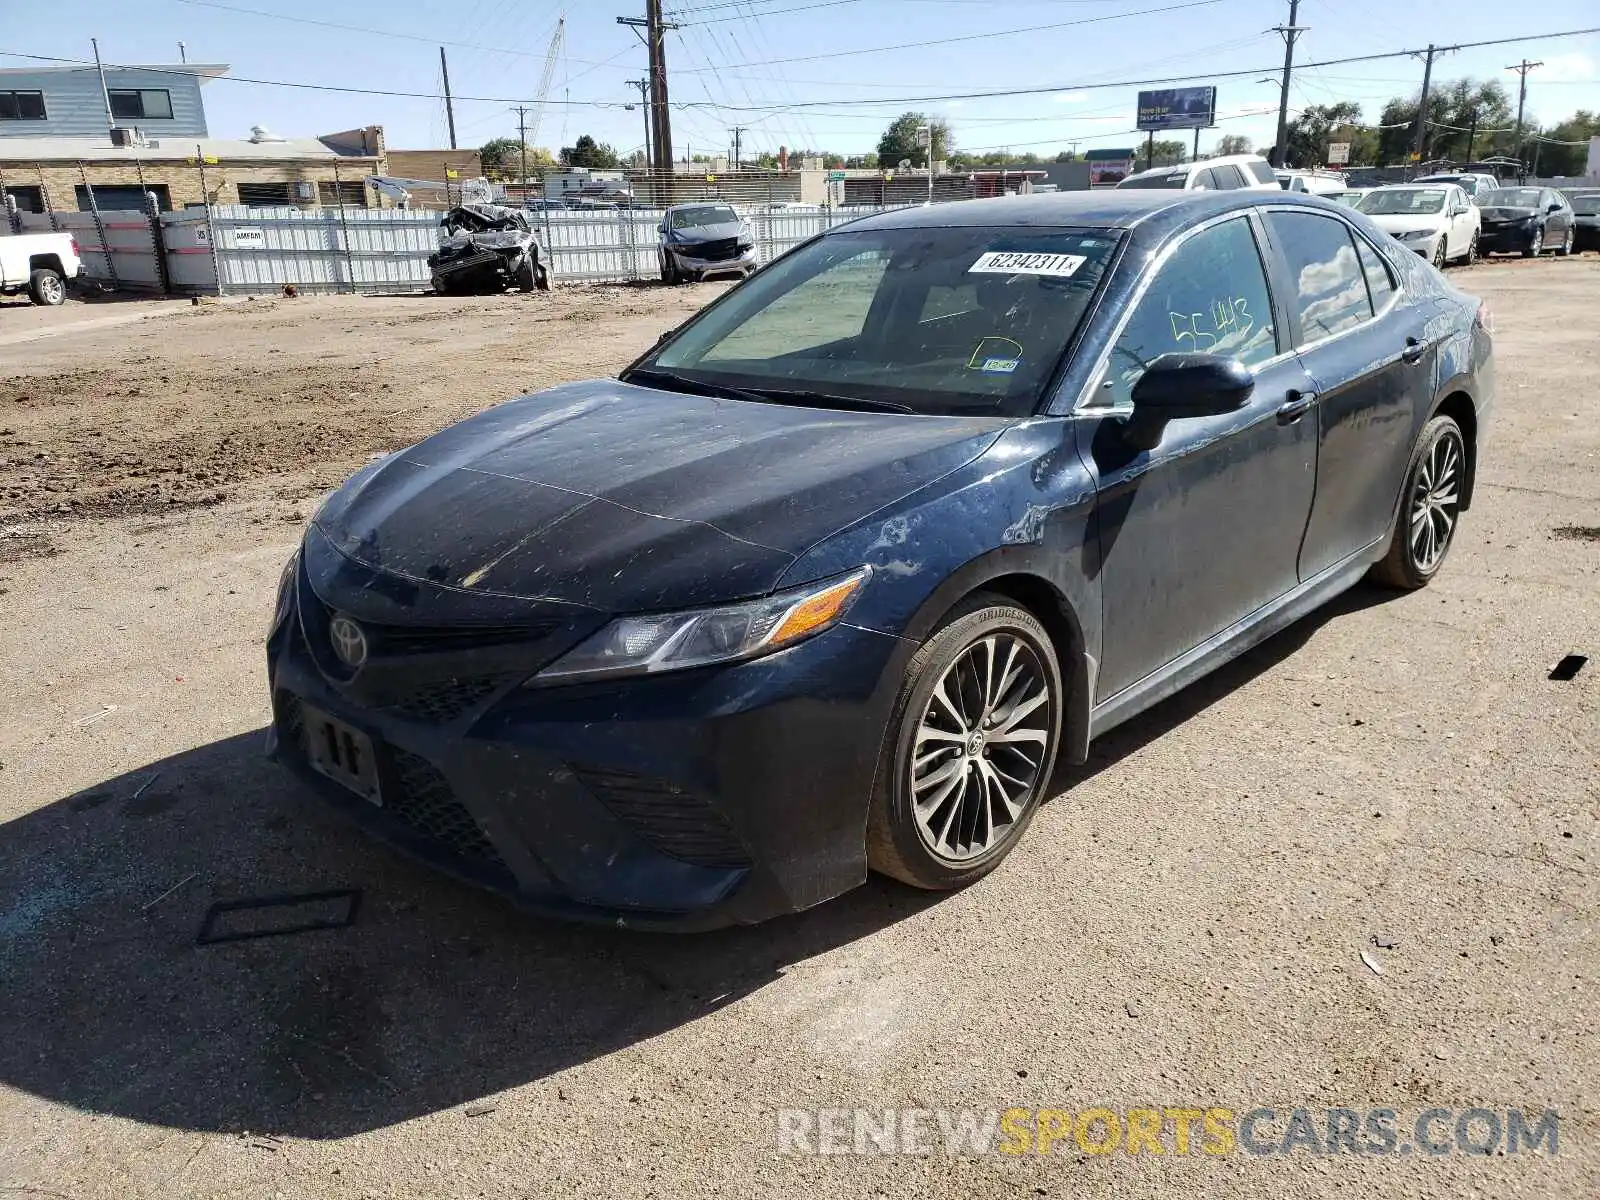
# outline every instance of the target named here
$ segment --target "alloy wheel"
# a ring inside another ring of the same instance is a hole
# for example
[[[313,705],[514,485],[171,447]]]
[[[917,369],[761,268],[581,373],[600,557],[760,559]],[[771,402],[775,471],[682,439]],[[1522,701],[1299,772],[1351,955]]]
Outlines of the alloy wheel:
[[[1461,475],[1464,461],[1464,450],[1460,435],[1451,427],[1438,438],[1419,467],[1415,479],[1410,517],[1410,548],[1413,561],[1418,571],[1428,575],[1437,567],[1448,549],[1459,512]]]
[[[62,304],[65,299],[65,284],[59,276],[51,274],[40,280],[39,290],[46,304],[52,306]]]
[[[1437,269],[1443,270],[1446,264],[1447,258],[1447,239],[1442,235],[1432,260],[1432,265]]]
[[[1544,232],[1542,226],[1535,231],[1530,247],[1531,256],[1538,257],[1542,252],[1544,248]]]
[[[1005,838],[1028,811],[1034,789],[1043,785],[1041,766],[1049,748],[1054,718],[1049,683],[1038,653],[1025,639],[1000,631],[977,640],[957,657],[935,685],[914,737],[910,768],[910,799],[917,832],[925,847],[945,861],[964,862],[980,857]]]
[[[1467,265],[1475,265],[1481,261],[1479,235],[1474,234],[1470,240],[1466,260]]]

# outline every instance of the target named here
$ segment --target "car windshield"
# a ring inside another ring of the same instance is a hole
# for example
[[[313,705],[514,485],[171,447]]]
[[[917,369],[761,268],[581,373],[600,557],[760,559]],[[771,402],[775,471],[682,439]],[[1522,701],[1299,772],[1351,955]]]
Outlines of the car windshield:
[[[1588,195],[1578,197],[1571,202],[1575,214],[1588,216],[1593,215],[1600,215],[1600,195]]]
[[[1361,211],[1370,215],[1421,215],[1439,213],[1444,207],[1446,193],[1441,189],[1377,189],[1364,195],[1356,206]]]
[[[1185,186],[1187,178],[1187,169],[1171,173],[1130,177],[1117,184],[1118,189],[1171,189],[1182,190]]]
[[[1487,206],[1514,207],[1538,207],[1541,192],[1535,188],[1510,188],[1492,190],[1479,199]]]
[[[670,216],[671,227],[675,229],[693,228],[737,222],[739,219],[732,207],[707,205],[673,210]]]
[[[1033,412],[1100,284],[1118,233],[1030,227],[870,229],[824,236],[782,257],[706,311],[625,377],[644,382],[750,392],[769,399],[846,407],[883,403],[921,414],[985,413],[1012,417]]]

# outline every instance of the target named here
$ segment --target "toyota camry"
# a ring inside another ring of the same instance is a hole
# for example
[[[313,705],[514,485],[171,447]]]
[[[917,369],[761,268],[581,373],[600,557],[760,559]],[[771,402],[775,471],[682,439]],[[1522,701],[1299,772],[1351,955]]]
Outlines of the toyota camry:
[[[501,404],[362,469],[321,506],[284,571],[267,644],[275,754],[297,775],[389,844],[539,912],[649,927],[701,928],[803,909],[860,884],[872,869],[925,889],[954,889],[994,869],[1019,842],[1049,791],[1057,763],[1083,763],[1093,739],[1371,575],[1392,588],[1422,588],[1441,569],[1472,494],[1493,388],[1489,313],[1355,211],[1317,198],[1241,190],[1203,194],[1124,191],[993,199],[888,212],[829,230],[732,288],[615,378],[573,383]]]

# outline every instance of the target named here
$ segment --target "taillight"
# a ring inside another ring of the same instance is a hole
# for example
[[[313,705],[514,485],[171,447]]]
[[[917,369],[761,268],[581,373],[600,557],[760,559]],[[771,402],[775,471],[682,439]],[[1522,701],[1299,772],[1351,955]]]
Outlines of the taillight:
[[[69,236],[71,252],[74,257],[80,257],[79,245],[75,236]]]
[[[1494,334],[1494,326],[1493,313],[1486,301],[1480,301],[1477,309],[1476,318],[1477,324],[1490,334]]]

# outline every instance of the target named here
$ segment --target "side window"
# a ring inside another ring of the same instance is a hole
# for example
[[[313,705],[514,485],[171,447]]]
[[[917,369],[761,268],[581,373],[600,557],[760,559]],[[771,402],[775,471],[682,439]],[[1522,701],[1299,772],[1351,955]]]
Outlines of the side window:
[[[1365,276],[1373,312],[1382,312],[1397,288],[1391,272],[1378,253],[1362,238],[1358,236],[1355,241],[1363,272]]]
[[[1290,301],[1299,309],[1304,341],[1312,342],[1356,326],[1374,315],[1351,234],[1342,221],[1313,213],[1274,211],[1266,214],[1276,241],[1282,248],[1296,289]]]
[[[1245,165],[1257,183],[1272,183],[1277,180],[1271,166],[1263,160],[1251,160]]]
[[[1218,185],[1211,169],[1202,169],[1196,173],[1189,186],[1190,190],[1216,190]]]
[[[1150,361],[1168,352],[1203,352],[1231,356],[1250,366],[1278,353],[1270,296],[1260,255],[1248,218],[1229,219],[1183,241],[1155,276],[1114,347],[1105,378],[1092,403],[1128,403],[1134,386]]]
[[[1238,189],[1245,186],[1245,180],[1239,168],[1230,164],[1222,164],[1210,169],[1216,180],[1218,188],[1226,190]]]

